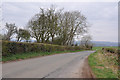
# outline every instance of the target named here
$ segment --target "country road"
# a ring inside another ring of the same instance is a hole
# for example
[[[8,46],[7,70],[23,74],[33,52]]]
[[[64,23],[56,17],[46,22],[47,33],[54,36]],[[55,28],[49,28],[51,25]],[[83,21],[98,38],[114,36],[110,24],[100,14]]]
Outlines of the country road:
[[[2,77],[5,78],[82,78],[83,76],[82,77],[83,69],[83,65],[85,60],[88,56],[89,55],[95,51],[82,51],[80,52],[71,53],[59,54],[53,55],[42,57],[28,59],[14,62],[4,63],[2,65]]]

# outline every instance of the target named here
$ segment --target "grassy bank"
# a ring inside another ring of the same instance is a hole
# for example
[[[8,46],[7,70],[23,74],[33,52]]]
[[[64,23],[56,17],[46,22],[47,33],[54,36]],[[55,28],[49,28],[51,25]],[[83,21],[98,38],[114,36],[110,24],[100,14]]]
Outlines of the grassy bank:
[[[97,79],[98,78],[118,78],[118,65],[117,58],[118,60],[118,55],[111,53],[106,53],[102,51],[102,47],[95,47],[92,49],[96,50],[96,52],[90,55],[88,58],[89,65],[91,66],[93,72]],[[116,48],[115,46],[114,48]]]
[[[32,58],[37,57],[50,55],[64,53],[75,52],[84,51],[82,50],[78,50],[72,51],[66,50],[68,51],[60,51],[46,52],[33,52],[25,53],[15,54],[7,56],[3,56],[2,59],[3,62],[10,61],[12,61],[22,59]]]

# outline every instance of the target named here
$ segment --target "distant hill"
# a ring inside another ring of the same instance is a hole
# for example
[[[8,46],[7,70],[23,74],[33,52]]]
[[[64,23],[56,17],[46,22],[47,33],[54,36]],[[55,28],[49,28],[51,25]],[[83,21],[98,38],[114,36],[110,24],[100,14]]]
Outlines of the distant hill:
[[[95,45],[93,46],[118,46],[118,43],[117,42],[113,42],[101,41],[93,41],[91,42]],[[76,44],[76,42],[79,46],[80,42],[81,41],[75,41],[74,44]]]
[[[118,46],[118,43],[116,42],[111,42],[99,41],[93,41],[91,42],[95,45],[93,46]]]

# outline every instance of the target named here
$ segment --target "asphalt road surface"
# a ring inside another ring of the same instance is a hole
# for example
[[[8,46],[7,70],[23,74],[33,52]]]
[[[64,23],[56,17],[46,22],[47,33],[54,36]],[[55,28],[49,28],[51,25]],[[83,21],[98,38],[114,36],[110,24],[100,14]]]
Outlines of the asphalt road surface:
[[[80,52],[71,53],[59,54],[49,56],[34,58],[18,61],[14,62],[4,63],[2,65],[2,77],[5,78],[82,78],[82,72],[83,72],[82,68],[84,67],[83,65],[84,61],[88,56],[89,55],[95,51],[82,51]]]

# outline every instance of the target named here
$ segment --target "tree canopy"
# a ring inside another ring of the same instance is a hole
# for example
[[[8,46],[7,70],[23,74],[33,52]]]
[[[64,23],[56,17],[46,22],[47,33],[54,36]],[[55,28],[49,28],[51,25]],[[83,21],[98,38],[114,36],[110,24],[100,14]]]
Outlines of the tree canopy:
[[[30,31],[33,38],[35,38],[38,43],[40,42],[45,43],[50,43],[62,45],[71,45],[74,40],[74,38],[76,35],[80,35],[86,33],[87,31],[88,25],[86,19],[87,18],[83,15],[82,15],[80,11],[63,11],[63,9],[57,9],[52,6],[52,7],[47,9],[41,8],[40,7],[40,12],[34,16],[33,17],[28,23],[28,27]]]

